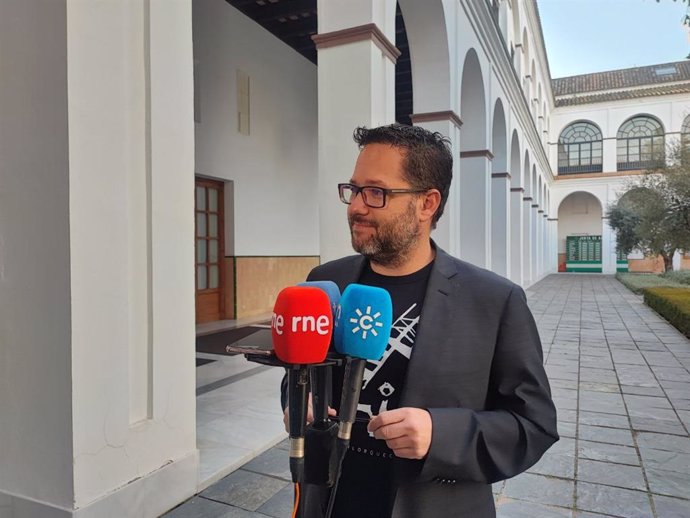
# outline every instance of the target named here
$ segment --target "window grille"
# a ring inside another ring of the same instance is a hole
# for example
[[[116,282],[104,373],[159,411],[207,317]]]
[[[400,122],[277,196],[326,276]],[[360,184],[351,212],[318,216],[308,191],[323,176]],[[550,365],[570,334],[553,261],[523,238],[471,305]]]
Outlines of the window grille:
[[[620,128],[617,135],[617,167],[618,171],[628,170],[651,169],[663,164],[665,156],[665,146],[664,131],[661,123],[651,116],[636,116],[625,122]]]
[[[568,174],[598,172],[602,171],[603,140],[601,132],[597,126],[590,122],[584,121],[578,121],[567,126],[562,132],[559,138],[558,149],[558,174]]]

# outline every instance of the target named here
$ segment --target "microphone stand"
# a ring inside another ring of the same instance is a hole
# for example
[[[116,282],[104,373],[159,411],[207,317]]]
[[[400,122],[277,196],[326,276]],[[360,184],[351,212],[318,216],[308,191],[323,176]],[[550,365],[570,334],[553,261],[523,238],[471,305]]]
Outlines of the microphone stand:
[[[304,476],[305,441],[306,417],[307,409],[306,405],[294,405],[289,405],[290,441],[289,458],[292,481],[296,483],[302,483]],[[303,365],[292,367],[288,372],[288,381],[289,399],[293,401],[302,401],[306,403],[307,397],[308,369]]]
[[[361,391],[363,375],[367,360],[359,358],[346,357],[343,389],[340,408],[340,424],[334,450],[331,457],[331,470],[334,474],[334,484],[331,492],[325,518],[330,518],[332,514],[342,469],[342,464],[349,446],[353,424],[356,419],[357,407]]]
[[[329,355],[322,363],[306,365],[296,365],[283,362],[273,354],[251,348],[232,347],[228,346],[225,351],[243,354],[247,360],[264,365],[282,367],[288,370],[288,391],[293,391],[294,397],[301,398],[302,390],[306,391],[308,377],[306,373],[309,369],[313,373],[315,390],[314,399],[315,423],[322,423],[324,430],[318,433],[328,434],[328,444],[330,445],[338,429],[337,424],[328,418],[328,403],[330,398],[331,372],[330,366],[341,366],[344,360],[339,356]],[[302,461],[302,467],[298,468],[299,462],[293,461],[293,439],[291,433],[290,442],[290,463],[291,473],[294,481],[296,475],[303,478],[304,472],[304,457]],[[300,412],[290,408],[289,413],[290,422],[306,423],[306,415],[302,416]],[[326,474],[322,476],[329,481],[325,484],[330,487],[334,482],[334,477],[330,464],[330,459],[327,460]],[[300,487],[300,500],[297,507],[300,511],[304,509],[304,491]],[[302,448],[309,447],[309,442],[301,440]],[[298,452],[300,440],[296,440],[294,451]],[[305,435],[315,431],[314,427],[309,427]],[[296,473],[301,469],[302,475]],[[300,477],[300,486],[303,481]],[[302,516],[301,512],[296,516]]]

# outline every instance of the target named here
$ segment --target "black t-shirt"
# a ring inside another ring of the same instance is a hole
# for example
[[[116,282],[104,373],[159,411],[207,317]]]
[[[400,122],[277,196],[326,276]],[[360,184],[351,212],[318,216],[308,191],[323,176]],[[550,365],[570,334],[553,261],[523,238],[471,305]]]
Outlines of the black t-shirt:
[[[428,281],[433,262],[413,274],[402,276],[386,276],[375,273],[367,263],[358,283],[384,288],[390,293],[393,305],[393,324],[389,341],[382,359],[377,362],[367,361],[357,415],[353,428],[350,448],[345,457],[333,513],[334,518],[384,518],[390,516],[396,490],[393,475],[393,454],[384,441],[373,438],[367,431],[367,420],[383,411],[398,408],[419,319]]]

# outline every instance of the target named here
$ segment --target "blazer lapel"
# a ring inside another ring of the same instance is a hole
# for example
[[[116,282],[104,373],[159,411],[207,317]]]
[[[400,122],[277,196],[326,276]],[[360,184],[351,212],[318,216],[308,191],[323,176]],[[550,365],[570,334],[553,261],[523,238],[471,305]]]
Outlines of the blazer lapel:
[[[449,295],[459,288],[459,278],[456,267],[451,258],[446,252],[436,247],[437,255],[431,272],[420,319],[417,328],[415,343],[408,366],[404,388],[399,406],[419,406],[420,402],[424,400],[428,391],[433,390],[433,386],[428,377],[433,370],[434,363],[438,361],[437,350],[447,338],[447,318],[453,314]]]

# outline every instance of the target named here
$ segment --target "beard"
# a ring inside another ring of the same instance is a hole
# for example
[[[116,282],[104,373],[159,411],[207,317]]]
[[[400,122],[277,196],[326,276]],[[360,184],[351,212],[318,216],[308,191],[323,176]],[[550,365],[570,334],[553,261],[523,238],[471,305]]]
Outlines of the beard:
[[[351,233],[351,240],[353,249],[376,264],[389,267],[396,267],[404,264],[418,240],[420,233],[420,225],[416,216],[415,203],[411,202],[404,214],[387,221],[375,221],[369,220],[362,216],[352,216],[348,217]],[[373,234],[366,236],[357,236],[352,227],[354,223],[369,225],[373,230]]]

